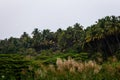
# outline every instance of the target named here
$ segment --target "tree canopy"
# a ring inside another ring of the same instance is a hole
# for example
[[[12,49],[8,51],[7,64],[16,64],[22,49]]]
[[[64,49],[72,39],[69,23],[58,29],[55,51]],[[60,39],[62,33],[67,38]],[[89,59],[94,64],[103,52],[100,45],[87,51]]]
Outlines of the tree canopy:
[[[32,33],[32,37],[31,37],[25,32],[24,31],[20,38],[16,38],[10,37],[9,39],[1,40],[0,41],[0,51],[1,55],[3,53],[7,54],[11,53],[18,54],[25,54],[28,50],[32,50],[37,53],[39,53],[43,50],[52,50],[53,52],[57,51],[64,52],[68,52],[70,51],[78,53],[83,52],[87,52],[91,53],[98,52],[103,53],[101,54],[105,56],[103,57],[112,56],[110,55],[115,55],[114,53],[118,50],[120,49],[120,16],[107,16],[103,18],[98,20],[96,23],[90,26],[85,29],[84,28],[83,26],[78,23],[72,26],[70,26],[65,30],[64,30],[60,28],[55,32],[50,31],[49,29],[45,29],[42,31],[37,28],[34,29]]]

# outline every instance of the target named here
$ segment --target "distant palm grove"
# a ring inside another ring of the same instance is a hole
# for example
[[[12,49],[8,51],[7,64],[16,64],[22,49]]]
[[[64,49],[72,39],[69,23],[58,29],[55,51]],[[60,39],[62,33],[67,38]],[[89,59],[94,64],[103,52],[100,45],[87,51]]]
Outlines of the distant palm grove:
[[[88,55],[90,56],[95,53],[98,52],[102,54],[104,58],[105,58],[109,57],[107,56],[118,55],[114,53],[120,49],[120,16],[116,17],[117,16],[107,16],[104,18],[100,19],[94,24],[90,26],[85,29],[84,28],[83,26],[77,23],[73,26],[69,26],[66,30],[62,30],[60,27],[56,32],[52,32],[48,29],[46,29],[42,31],[36,28],[34,30],[32,33],[33,36],[31,37],[25,32],[22,34],[20,38],[14,38],[12,37],[8,39],[2,40],[0,40],[0,53],[3,54],[3,53],[6,54],[12,53],[19,54],[27,54],[27,53],[29,50],[37,53],[41,53],[41,51],[45,50],[49,50],[53,52],[57,51],[64,52],[73,52],[78,53],[83,52],[87,52],[91,53]]]
[[[86,29],[81,25],[78,23],[74,24],[73,26],[69,26],[66,30],[64,30],[60,28],[55,32],[53,32],[48,29],[40,30],[37,28],[34,29],[32,33],[32,37],[25,32],[18,38],[11,37],[8,39],[0,40],[0,80],[120,80],[120,16],[107,16],[95,22],[97,23],[87,27]]]

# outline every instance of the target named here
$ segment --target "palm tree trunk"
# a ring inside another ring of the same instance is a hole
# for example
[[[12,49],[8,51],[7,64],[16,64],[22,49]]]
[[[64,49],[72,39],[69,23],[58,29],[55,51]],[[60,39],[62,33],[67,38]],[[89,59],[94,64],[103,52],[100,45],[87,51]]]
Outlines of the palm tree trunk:
[[[116,38],[118,45],[118,49],[120,49],[120,42],[116,34]]]
[[[105,42],[108,47],[108,49],[109,49],[111,56],[113,52],[111,47],[110,46],[110,45],[106,39],[105,37]]]

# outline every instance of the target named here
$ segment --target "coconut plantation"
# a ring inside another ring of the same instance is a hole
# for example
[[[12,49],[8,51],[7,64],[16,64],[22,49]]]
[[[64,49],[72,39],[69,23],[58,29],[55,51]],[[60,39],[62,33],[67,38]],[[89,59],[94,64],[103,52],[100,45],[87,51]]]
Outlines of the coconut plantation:
[[[67,29],[58,28],[56,31],[52,31],[49,29],[40,30],[39,28],[35,28],[31,33],[31,35],[30,36],[27,32],[23,32],[19,38],[13,37],[8,38],[0,40],[0,80],[120,80],[120,16],[116,16],[112,15],[113,16],[107,16],[97,20],[95,23],[85,28],[84,26],[79,23],[76,23],[72,26],[68,26]]]

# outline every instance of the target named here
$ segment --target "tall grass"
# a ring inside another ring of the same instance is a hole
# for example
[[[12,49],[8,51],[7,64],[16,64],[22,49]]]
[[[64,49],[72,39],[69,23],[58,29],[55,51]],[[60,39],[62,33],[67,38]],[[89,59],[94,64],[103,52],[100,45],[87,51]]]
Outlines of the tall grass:
[[[56,63],[56,65],[51,64],[47,66],[42,66],[35,71],[36,75],[35,73],[36,77],[36,80],[112,80],[110,79],[115,80],[120,80],[120,78],[117,76],[120,76],[120,64],[115,64],[113,67],[113,64],[111,64],[107,65],[109,64],[99,65],[94,61],[91,61],[91,60],[87,62],[76,61],[73,59],[69,57],[68,57],[67,61],[66,59],[57,58]]]
[[[29,60],[29,63],[24,61],[24,66],[22,61],[17,60],[12,63],[13,62],[9,63],[9,65],[3,61],[6,59],[3,55],[1,62],[1,66],[4,67],[5,67],[6,70],[2,69],[1,71],[0,69],[0,80],[120,80],[120,63],[114,56],[112,59],[112,57],[108,59],[110,61],[100,65],[96,63],[97,62],[91,60],[87,61],[77,61],[69,56],[67,59],[57,58],[54,64],[44,64],[40,62],[42,61],[37,60],[37,61],[33,59],[33,58],[29,56],[25,57],[25,60]],[[12,67],[16,67],[18,70],[14,70]],[[16,61],[20,63],[16,64]],[[4,60],[2,59],[5,58]],[[8,68],[10,68],[11,66],[11,69]],[[18,71],[20,72],[15,72]],[[21,59],[23,59],[22,57]]]
[[[69,57],[68,60],[63,59],[65,60],[63,60],[59,58],[57,59],[56,63],[57,67],[57,71],[64,72],[62,71],[74,72],[72,73],[78,72],[82,73],[83,72],[91,70],[94,72],[92,73],[97,73],[101,70],[101,66],[96,64],[96,62],[94,61],[82,62],[78,62],[73,59]]]
[[[78,62],[73,59],[69,57],[67,60],[59,58],[57,58],[56,65],[49,64],[51,65],[47,66],[43,66],[43,65],[35,71],[36,78],[39,80],[43,79],[44,80],[79,80],[83,79],[92,78],[92,76],[98,74],[102,67],[99,65],[95,63],[97,62],[93,61],[83,62]]]

